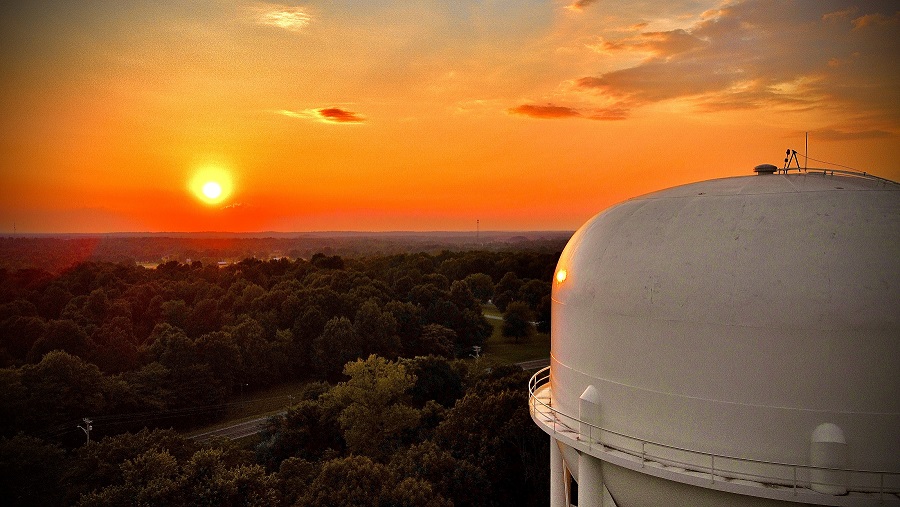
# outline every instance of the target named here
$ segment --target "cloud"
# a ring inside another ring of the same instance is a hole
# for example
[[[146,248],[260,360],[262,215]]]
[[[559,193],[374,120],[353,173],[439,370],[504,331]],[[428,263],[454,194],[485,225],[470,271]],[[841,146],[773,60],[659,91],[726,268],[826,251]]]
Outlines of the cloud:
[[[900,11],[891,16],[887,16],[881,13],[869,14],[857,18],[852,21],[855,30],[862,29],[871,26],[886,26],[897,25],[900,21]]]
[[[278,110],[277,113],[289,117],[303,119],[309,119],[326,123],[343,124],[357,124],[365,122],[367,120],[358,113],[349,111],[338,107],[325,107],[317,109],[307,109],[299,112],[288,110]]]
[[[569,107],[553,105],[554,104],[540,105],[525,104],[509,109],[507,113],[541,119],[583,118],[593,120],[618,120],[625,119],[627,115],[627,111],[625,109],[613,107],[612,108],[588,109],[581,110]]]
[[[685,52],[702,48],[708,43],[682,29],[677,29],[666,32],[645,32],[633,37],[629,37],[615,41],[604,41],[601,45],[602,49],[607,52],[626,51],[644,52],[656,56],[667,58]]]
[[[579,117],[582,115],[577,110],[567,107],[552,105],[531,105],[527,104],[515,107],[508,110],[509,113],[537,118],[546,119]]]
[[[324,108],[317,111],[321,118],[327,122],[338,123],[360,123],[366,120],[364,118],[356,113],[334,107]]]
[[[589,6],[597,2],[597,0],[576,0],[572,3],[564,8],[574,11],[580,11]]]
[[[312,18],[308,11],[302,7],[289,6],[270,4],[259,4],[253,8],[255,16],[255,22],[262,25],[271,26],[291,31],[299,31],[306,27],[310,22]]]
[[[575,88],[600,103],[613,104],[627,115],[630,110],[649,104],[671,100],[682,100],[695,105],[700,112],[773,108],[788,111],[816,109],[842,115],[846,118],[877,118],[880,123],[860,130],[868,135],[895,130],[900,122],[900,107],[893,98],[900,83],[900,75],[895,59],[900,52],[900,41],[893,26],[900,23],[900,14],[887,2],[879,12],[876,4],[868,4],[860,10],[850,4],[796,3],[747,0],[735,2],[705,13],[700,20],[687,28],[653,32],[627,33],[620,38],[608,39],[593,47],[602,53],[644,56],[639,63],[595,75],[582,76],[571,81]]]

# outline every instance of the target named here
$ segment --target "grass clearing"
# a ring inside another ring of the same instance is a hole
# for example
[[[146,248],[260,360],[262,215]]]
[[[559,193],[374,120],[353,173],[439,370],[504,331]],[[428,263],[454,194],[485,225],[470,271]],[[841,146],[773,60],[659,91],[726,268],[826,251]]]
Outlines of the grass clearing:
[[[501,332],[502,320],[487,318],[488,322],[493,326],[493,332],[487,341],[483,353],[503,363],[515,363],[546,358],[550,356],[550,338],[548,334],[538,333],[532,336],[530,340],[524,340],[519,343],[515,343],[512,338],[503,337]]]

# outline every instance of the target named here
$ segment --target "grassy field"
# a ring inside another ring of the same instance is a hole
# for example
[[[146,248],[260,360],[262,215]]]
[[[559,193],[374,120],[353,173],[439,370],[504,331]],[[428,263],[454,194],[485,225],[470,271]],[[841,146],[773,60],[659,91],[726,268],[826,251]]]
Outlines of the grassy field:
[[[492,305],[483,305],[483,311],[488,321],[493,327],[493,332],[482,352],[503,363],[514,363],[550,357],[550,339],[549,334],[537,333],[530,339],[516,344],[511,338],[503,337],[501,332],[502,320],[502,314]]]

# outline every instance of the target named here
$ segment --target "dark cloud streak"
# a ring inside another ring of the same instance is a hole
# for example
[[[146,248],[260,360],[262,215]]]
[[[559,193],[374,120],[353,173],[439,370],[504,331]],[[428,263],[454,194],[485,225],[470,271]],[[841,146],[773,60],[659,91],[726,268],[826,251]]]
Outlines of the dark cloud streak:
[[[627,118],[627,109],[616,107],[608,108],[580,110],[573,108],[551,104],[543,105],[537,105],[525,104],[509,109],[507,113],[539,119],[550,119],[581,118],[585,119],[606,121],[613,120],[621,120]]]
[[[360,123],[365,121],[365,119],[357,113],[334,107],[318,109],[317,111],[320,117],[326,121],[337,123]]]

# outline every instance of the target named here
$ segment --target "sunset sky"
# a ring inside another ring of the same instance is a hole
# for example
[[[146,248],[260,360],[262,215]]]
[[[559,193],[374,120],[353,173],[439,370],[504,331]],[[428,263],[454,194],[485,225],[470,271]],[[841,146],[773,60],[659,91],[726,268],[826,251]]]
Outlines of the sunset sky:
[[[29,1],[0,5],[0,232],[418,230],[473,230],[478,219],[482,230],[574,230],[598,211],[621,200],[669,186],[711,178],[750,174],[757,163],[781,164],[787,147],[804,154],[804,132],[810,131],[810,157],[900,181],[900,8],[896,2],[781,1],[439,0],[312,1],[286,4],[233,1]]]

